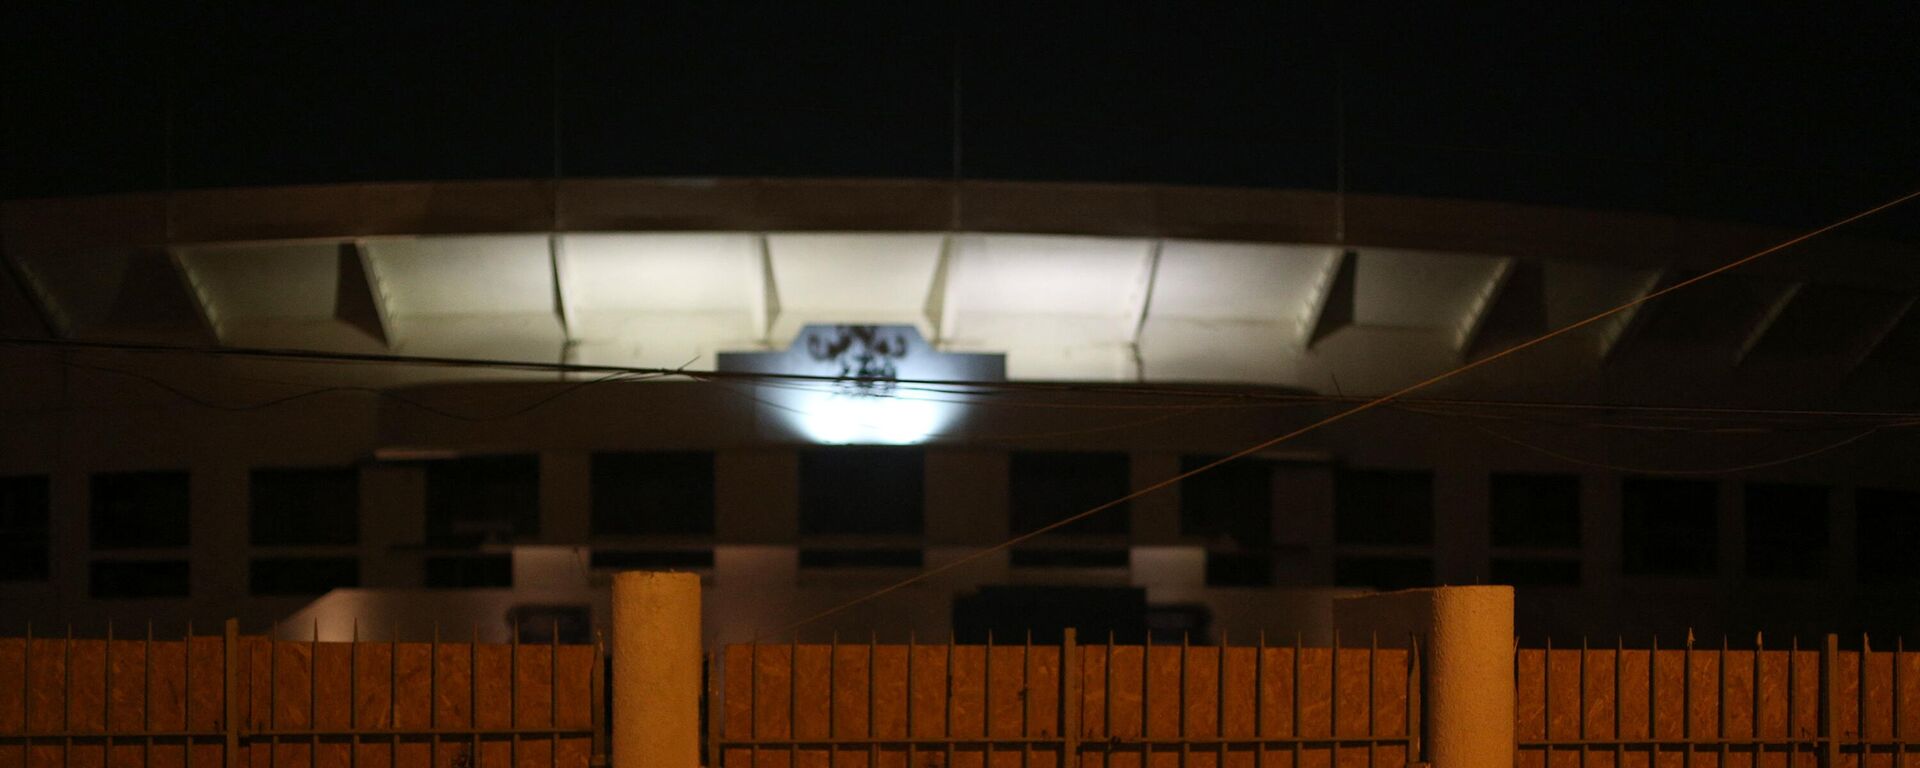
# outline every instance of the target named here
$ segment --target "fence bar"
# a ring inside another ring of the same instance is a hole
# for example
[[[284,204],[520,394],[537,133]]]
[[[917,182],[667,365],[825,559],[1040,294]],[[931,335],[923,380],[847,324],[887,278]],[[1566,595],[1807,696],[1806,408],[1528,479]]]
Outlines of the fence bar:
[[[1421,716],[1425,684],[1421,648],[1418,634],[1410,632],[1406,677],[1405,713],[1407,746],[1406,760],[1409,764],[1423,762],[1422,739],[1424,725]]]
[[[1227,747],[1226,696],[1227,676],[1226,672],[1229,644],[1226,630],[1222,629],[1217,645],[1216,670],[1216,718],[1216,736],[1222,740],[1216,759],[1216,766],[1224,767],[1227,761]]]
[[[916,692],[915,659],[917,652],[917,637],[913,631],[909,629],[906,658],[905,735],[910,739],[915,737],[914,701]],[[911,742],[906,748],[906,765],[910,768],[914,765],[915,750]]]
[[[476,729],[469,747],[471,753],[468,768],[479,768],[481,757],[481,742],[478,730],[480,726],[478,722],[477,690],[478,672],[477,650],[479,643],[477,622],[472,622],[470,626],[469,663],[469,724]],[[557,727],[557,722],[552,724]]]
[[[1838,638],[1837,634],[1827,634],[1822,655],[1821,674],[1821,700],[1820,733],[1823,738],[1824,766],[1835,768],[1839,765],[1840,746],[1838,712],[1838,677],[1837,672]]]
[[[352,620],[350,631],[349,660],[349,728],[358,731],[357,659],[359,650],[359,640],[358,621],[357,617]],[[361,741],[357,733],[348,743],[349,768],[355,768],[357,764],[357,754]],[[477,768],[477,749],[474,762]]]
[[[1106,642],[1104,671],[1105,685],[1103,689],[1102,734],[1110,740],[1117,735],[1114,733],[1112,704],[1115,670],[1114,635],[1111,629]],[[1103,767],[1109,761],[1112,750],[1111,740],[1103,752],[1102,759]]]
[[[438,661],[440,642],[440,626],[437,620],[433,624],[430,637],[428,710],[431,733],[429,737],[429,766],[437,766],[437,758],[440,751],[439,723],[437,715],[439,698],[437,685],[438,679]]]
[[[1022,650],[1021,688],[1019,688],[1021,707],[1020,735],[1022,739],[1021,768],[1028,768],[1031,757],[1031,745],[1026,740],[1030,735],[1029,731],[1031,719],[1030,714],[1032,694],[1032,672],[1033,668],[1032,655],[1032,632],[1029,628],[1025,635]]]
[[[708,653],[707,668],[707,697],[706,701],[707,717],[707,767],[712,768],[720,768],[720,759],[721,722],[723,713],[720,707],[722,685],[721,680],[721,669],[724,655],[721,649]]]
[[[519,768],[518,758],[520,742],[519,726],[517,716],[519,699],[518,694],[518,679],[517,672],[520,647],[520,621],[516,618],[512,623],[510,635],[509,698],[509,726],[513,731],[509,738],[510,759],[508,768]]]
[[[789,687],[787,727],[789,737],[796,740],[789,750],[788,766],[797,765],[798,754],[797,711],[797,671],[799,655],[798,650],[798,631],[790,638],[789,665]]]
[[[591,751],[590,764],[603,765],[607,763],[606,692],[605,679],[606,673],[604,635],[601,628],[595,627],[589,685],[590,699]],[[750,669],[749,674],[750,689],[753,676]]]
[[[944,719],[942,736],[947,740],[943,766],[950,766],[954,765],[955,745],[951,740],[953,736],[953,705],[957,698],[954,686],[955,638],[950,631],[949,639],[946,647],[945,684],[943,713]]]
[[[559,728],[558,717],[558,663],[560,648],[558,618],[552,619],[550,639],[549,664],[549,727]],[[557,734],[549,741],[549,751],[550,765],[554,768],[558,768],[559,763],[558,756],[559,738]],[[477,675],[470,675],[469,685],[471,689],[477,688]]]
[[[240,728],[238,658],[239,633],[237,619],[230,618],[225,621],[223,640],[224,662],[223,680],[225,688],[224,695],[224,758],[226,768],[239,768],[239,732]]]
[[[1375,683],[1377,679],[1378,641],[1377,631],[1370,634],[1367,674],[1367,710],[1366,733],[1369,738],[1367,761],[1368,768],[1373,768],[1377,763],[1377,744],[1371,741],[1376,735],[1377,712],[1376,710]]]
[[[878,682],[877,671],[877,632],[870,632],[867,659],[867,711],[866,715],[867,727],[867,736],[870,740],[875,738],[875,733],[877,716],[875,707]],[[878,768],[878,746],[877,742],[870,747],[868,764],[869,768]],[[910,689],[907,698],[911,697]]]
[[[1691,666],[1694,642],[1693,632],[1690,628],[1683,651],[1682,676],[1682,697],[1681,720],[1683,735],[1685,742],[1685,753],[1683,765],[1689,768],[1693,765],[1694,744],[1691,726],[1691,705],[1692,683]]]
[[[1266,633],[1263,628],[1258,635],[1256,647],[1254,686],[1254,727],[1253,734],[1257,739],[1266,736],[1264,725],[1264,699],[1263,692],[1266,678],[1265,669]],[[1255,768],[1265,768],[1266,746],[1262,744],[1255,746]]]
[[[827,683],[828,688],[827,711],[827,737],[829,741],[839,737],[836,714],[837,706],[837,667],[838,639],[836,630],[830,634]],[[798,659],[796,655],[793,665],[796,690],[797,686]],[[831,745],[828,749],[828,764],[832,764],[835,751]],[[795,724],[797,730],[797,720]]]
[[[1657,764],[1660,751],[1657,732],[1657,716],[1659,699],[1658,694],[1658,635],[1654,634],[1650,642],[1648,673],[1648,702],[1647,731],[1649,740],[1652,744],[1651,751],[1650,764]]]
[[[1892,711],[1893,737],[1896,744],[1896,765],[1904,766],[1906,750],[1905,731],[1901,708],[1902,689],[1901,669],[1904,664],[1904,636],[1897,635],[1892,667]]]
[[[1150,712],[1148,703],[1151,698],[1151,667],[1152,634],[1149,628],[1144,640],[1141,665],[1142,689],[1140,712],[1141,765],[1150,765],[1151,745],[1147,740],[1150,736]]]
[[[1798,646],[1798,636],[1793,634],[1790,638],[1788,657],[1787,709],[1786,724],[1787,735],[1791,738],[1797,738],[1798,734],[1796,719],[1797,708],[1796,703],[1799,673],[1797,664]],[[1797,763],[1799,746],[1798,741],[1790,741],[1788,746],[1790,767]]]
[[[1616,634],[1616,645],[1614,661],[1613,684],[1614,718],[1612,737],[1623,742],[1616,744],[1615,751],[1614,768],[1621,768],[1624,764],[1624,702],[1623,689],[1624,667],[1624,638]],[[1653,713],[1649,711],[1649,724]]]
[[[112,680],[113,621],[109,618],[106,624],[106,635],[103,656],[102,721],[101,727],[106,734],[103,753],[103,762],[110,764],[113,751],[113,741],[111,716]]]
[[[1717,682],[1716,699],[1716,706],[1718,714],[1717,733],[1721,742],[1718,759],[1716,766],[1726,766],[1729,752],[1727,742],[1726,744],[1729,714],[1726,667],[1730,659],[1727,636],[1723,633],[1720,655],[1716,665]]]
[[[1060,657],[1059,731],[1064,741],[1059,765],[1063,768],[1070,768],[1079,764],[1079,740],[1081,736],[1082,698],[1080,691],[1082,669],[1075,628],[1069,627],[1064,629]]]
[[[989,628],[985,638],[986,643],[983,656],[982,733],[984,740],[982,766],[992,766],[992,760],[994,720],[991,694],[993,661],[992,657],[994,634]]]
[[[1542,675],[1543,697],[1542,734],[1550,742],[1552,738],[1551,726],[1552,694],[1551,656],[1553,650],[1551,637],[1547,637],[1542,658]],[[1515,681],[1519,680],[1518,669],[1520,655],[1518,651],[1518,639],[1516,636],[1514,655],[1516,668]],[[1545,746],[1546,762],[1551,763],[1553,747],[1550,743]]]
[[[1303,720],[1301,710],[1301,690],[1303,683],[1302,673],[1303,637],[1300,633],[1296,633],[1292,649],[1292,680],[1290,688],[1292,723],[1292,729],[1290,736],[1294,738],[1290,766],[1300,766],[1303,750],[1301,741]],[[1337,648],[1337,632],[1335,646]]]
[[[151,732],[152,686],[153,670],[152,657],[153,635],[153,622],[149,619],[147,624],[142,656],[143,665],[142,676],[143,685],[142,696],[142,732]],[[142,741],[142,755],[141,768],[151,767],[153,738],[149,736]]]
[[[66,638],[63,647],[63,698],[61,710],[62,731],[71,734],[71,703],[64,700],[72,690],[72,659],[73,631],[71,621],[67,626]],[[70,735],[65,738],[62,753],[62,767],[70,766],[73,741]]]
[[[1588,749],[1585,743],[1589,736],[1587,726],[1588,687],[1587,674],[1588,655],[1590,650],[1589,638],[1582,633],[1577,667],[1579,676],[1578,683],[1579,696],[1577,712],[1578,716],[1577,733],[1582,742],[1579,752],[1579,765],[1583,768],[1588,764]]]
[[[25,636],[23,652],[22,677],[22,719],[23,749],[22,766],[30,764],[33,752],[32,745],[33,722],[31,717],[32,709],[31,681],[33,642],[33,631],[31,619],[25,624]]]
[[[1188,732],[1187,694],[1188,690],[1188,658],[1190,654],[1189,635],[1183,631],[1179,650],[1178,673],[1178,682],[1176,697],[1178,707],[1177,718],[1177,734],[1180,740],[1180,751],[1177,759],[1179,768],[1184,768],[1188,763],[1190,748],[1187,742]]]
[[[1856,708],[1857,728],[1855,736],[1860,746],[1861,756],[1860,760],[1864,762],[1869,751],[1866,745],[1867,737],[1867,667],[1870,654],[1870,640],[1865,632],[1861,637],[1862,643],[1857,667]]]
[[[1329,725],[1328,734],[1330,738],[1337,738],[1339,734],[1340,708],[1338,683],[1340,667],[1340,657],[1341,643],[1339,630],[1335,628],[1332,634],[1332,642],[1330,650],[1329,699]],[[1339,757],[1337,745],[1330,747],[1329,762],[1337,766]]]
[[[309,708],[307,714],[308,726],[315,729],[316,733],[311,738],[308,759],[308,768],[317,768],[319,743],[317,714],[318,662],[317,646],[319,639],[317,616],[313,621],[312,634],[309,646],[308,670],[309,696]]]

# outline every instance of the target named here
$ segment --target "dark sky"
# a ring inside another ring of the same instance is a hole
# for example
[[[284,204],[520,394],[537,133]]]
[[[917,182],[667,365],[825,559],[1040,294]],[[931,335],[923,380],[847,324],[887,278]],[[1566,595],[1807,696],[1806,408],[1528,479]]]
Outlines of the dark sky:
[[[4,194],[13,197],[174,188],[339,181],[574,176],[756,176],[946,177],[954,173],[954,83],[959,80],[960,174],[970,178],[1160,182],[1326,189],[1440,195],[1653,211],[1800,225],[1821,221],[1920,185],[1920,3],[1888,3],[1881,9],[1756,11],[1743,4],[1704,6],[1542,3],[1464,10],[1432,4],[891,2],[887,3],[325,3],[75,4],[10,2],[4,12]],[[1920,235],[1920,215],[1909,212],[1879,228]]]

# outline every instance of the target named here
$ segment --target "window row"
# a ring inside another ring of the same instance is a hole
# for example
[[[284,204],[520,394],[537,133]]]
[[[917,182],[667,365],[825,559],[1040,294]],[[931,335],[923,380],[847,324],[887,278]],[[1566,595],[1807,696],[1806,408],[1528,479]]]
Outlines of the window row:
[[[1345,469],[1334,472],[1332,521],[1336,584],[1388,587],[1432,584],[1436,523],[1431,472]],[[923,452],[913,449],[849,447],[805,450],[799,454],[798,528],[802,536],[917,536],[923,531],[926,484]],[[590,530],[595,537],[712,535],[714,528],[714,458],[711,452],[596,453],[591,460]],[[1495,473],[1488,478],[1488,532],[1492,581],[1522,585],[1575,585],[1581,578],[1583,488],[1578,475]],[[254,546],[302,548],[289,554],[333,563],[311,569],[342,586],[360,536],[359,472],[353,467],[257,469],[250,476],[249,539]],[[1628,476],[1620,482],[1620,569],[1628,576],[1705,577],[1723,570],[1720,481]],[[424,462],[424,544],[452,551],[483,542],[522,539],[540,534],[538,456],[514,455]],[[104,583],[172,584],[171,570],[122,579],[113,568],[139,571],[190,544],[190,480],[186,471],[100,473],[90,477],[89,542]],[[1179,508],[1180,533],[1210,539],[1209,582],[1267,584],[1274,552],[1275,462],[1242,459],[1183,482]],[[1763,580],[1827,578],[1831,564],[1830,486],[1751,483],[1742,486],[1744,573]],[[1125,453],[1015,452],[1008,456],[1008,527],[1014,534],[1037,530],[1125,495],[1133,486]],[[1864,488],[1855,492],[1855,567],[1861,583],[1884,583],[1907,578],[1904,555],[1920,544],[1920,492]],[[49,487],[46,475],[0,477],[0,581],[39,581],[49,574]],[[1074,547],[1022,548],[1013,552],[1015,567],[1124,567],[1125,550],[1088,538]],[[803,549],[806,567],[916,567],[917,549]],[[1130,532],[1126,503],[1060,527],[1059,534],[1119,538]],[[265,594],[302,588],[289,558],[259,555],[255,576]],[[1182,471],[1198,468],[1214,457],[1183,457]]]

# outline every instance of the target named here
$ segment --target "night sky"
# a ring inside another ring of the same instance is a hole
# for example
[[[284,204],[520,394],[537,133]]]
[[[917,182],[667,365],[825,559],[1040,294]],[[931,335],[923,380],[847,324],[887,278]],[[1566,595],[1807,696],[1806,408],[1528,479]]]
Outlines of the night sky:
[[[1920,3],[1832,15],[1824,5],[1764,13],[1739,4],[1688,7],[1545,3],[1465,10],[1432,4],[970,3],[297,3],[107,5],[17,1],[0,14],[5,61],[3,194],[13,197],[246,185],[379,180],[641,176],[949,177],[955,174],[955,82],[959,81],[959,174],[967,178],[1193,183],[1463,197],[1649,211],[1792,225],[1818,224],[1920,185]],[[1870,225],[1880,232],[1920,238],[1920,214],[1910,209]]]

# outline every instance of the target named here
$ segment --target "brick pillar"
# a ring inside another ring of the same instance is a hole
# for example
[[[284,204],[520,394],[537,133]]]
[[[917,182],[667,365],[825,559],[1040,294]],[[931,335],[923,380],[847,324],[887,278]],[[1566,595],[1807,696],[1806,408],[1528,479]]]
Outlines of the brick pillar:
[[[613,691],[612,763],[614,768],[699,768],[700,712],[702,653],[700,580],[696,573],[622,572],[615,576],[612,595]]]
[[[1425,752],[1433,768],[1509,768],[1513,765],[1515,704],[1513,590],[1505,586],[1474,586],[1411,590],[1339,599],[1334,604],[1334,625],[1347,637],[1365,637],[1376,633],[1383,643],[1412,635],[1420,638],[1425,682],[1422,693]]]

